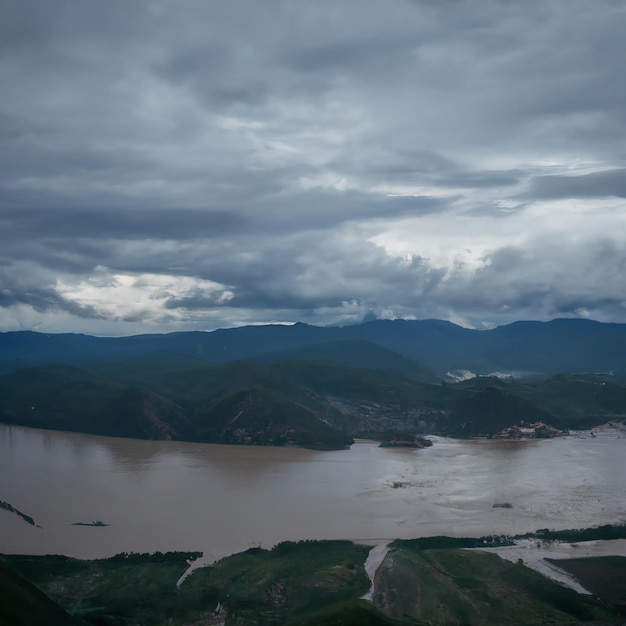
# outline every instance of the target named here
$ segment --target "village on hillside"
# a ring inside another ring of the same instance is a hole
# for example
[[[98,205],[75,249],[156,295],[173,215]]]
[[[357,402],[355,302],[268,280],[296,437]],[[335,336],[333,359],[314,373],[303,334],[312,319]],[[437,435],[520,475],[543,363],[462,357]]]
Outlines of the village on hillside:
[[[521,426],[514,425],[503,429],[497,434],[493,438],[502,439],[539,438],[551,438],[568,435],[570,433],[566,430],[560,430],[543,422],[537,422],[524,426],[523,421]]]

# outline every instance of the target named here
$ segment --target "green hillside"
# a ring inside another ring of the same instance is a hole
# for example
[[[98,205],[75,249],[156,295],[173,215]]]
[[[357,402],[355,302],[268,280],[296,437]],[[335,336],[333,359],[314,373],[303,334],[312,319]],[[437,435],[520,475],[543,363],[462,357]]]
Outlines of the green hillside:
[[[556,319],[548,322],[527,321],[514,323],[488,330],[472,330],[441,320],[376,320],[356,325],[339,327],[320,327],[303,324],[252,326],[206,332],[191,332],[111,338],[72,334],[47,334],[32,332],[0,333],[0,371],[11,371],[16,368],[63,362],[82,366],[117,362],[156,355],[169,355],[215,363],[254,359],[267,363],[283,360],[329,360],[342,365],[383,370],[427,381],[425,367],[442,376],[451,371],[463,369],[484,375],[494,372],[519,372],[544,376],[565,372],[599,373],[613,371],[618,378],[626,379],[626,324],[606,324],[584,319]]]
[[[167,399],[150,391],[109,379],[80,368],[64,365],[53,365],[20,370],[0,377],[0,419],[5,422],[19,425],[75,431],[114,436],[153,439],[179,439],[184,435],[186,428],[186,418],[180,409]]]
[[[601,557],[570,559],[548,559],[549,562],[570,573],[588,590],[603,601],[615,607],[622,616],[626,617],[626,557],[620,556],[605,556]]]
[[[320,419],[319,415],[277,391],[263,386],[255,386],[227,392],[201,406],[195,411],[190,432],[192,437],[200,441],[209,441],[219,443],[253,445],[272,445],[276,446],[291,445],[320,449],[344,447],[353,443],[352,438],[339,431]]]
[[[622,624],[626,602],[624,579],[626,560],[622,557],[586,558],[555,562],[573,573],[598,597],[582,595],[524,566],[522,562],[512,563],[494,554],[462,547],[483,544],[482,539],[433,537],[394,542],[375,575],[372,603],[360,599],[371,587],[363,566],[371,548],[346,541],[306,541],[281,543],[270,550],[255,548],[224,558],[209,566],[198,567],[177,586],[189,560],[198,557],[200,553],[121,554],[107,559],[79,560],[61,556],[4,555],[0,563],[0,622],[3,626],[91,624],[95,626],[183,626],[221,623],[230,626],[343,626],[352,625],[391,626],[429,624],[436,626],[490,626],[494,624],[571,626],[575,624]],[[70,619],[54,602],[83,622]]]
[[[326,342],[306,345],[284,350],[277,351],[255,357],[258,362],[272,364],[287,361],[326,361],[352,368],[377,370],[399,375],[415,381],[435,384],[440,382],[440,378],[431,370],[393,351],[368,341],[360,340],[343,340],[345,341]]]
[[[54,365],[26,368],[0,375],[0,421],[13,424],[116,436],[259,445],[296,445],[317,448],[342,448],[355,437],[379,437],[381,433],[396,431],[419,434],[440,434],[458,437],[493,436],[509,426],[544,422],[562,429],[585,428],[626,419],[626,384],[608,376],[558,375],[545,380],[521,381],[482,376],[456,384],[433,384],[388,371],[350,367],[327,361],[283,361],[269,365],[251,360],[212,365],[181,355],[156,355],[113,364],[85,367]]]
[[[270,550],[255,548],[223,559],[211,567],[199,568],[177,588],[176,583],[187,567],[186,559],[200,555],[177,553],[146,555],[133,554],[92,561],[83,561],[60,556],[4,556],[11,565],[72,614],[79,615],[89,623],[110,625],[139,624],[146,626],[176,626],[186,624],[216,623],[226,618],[229,624],[251,625],[264,624],[284,624],[288,619],[305,615],[342,602],[359,598],[370,586],[363,567],[369,548],[346,541],[316,541],[312,542],[285,542]]]
[[[71,616],[63,610],[40,590],[0,558],[0,625],[8,626],[84,626],[84,622]]]
[[[589,596],[584,596],[549,579],[519,563],[515,564],[504,560],[494,554],[472,550],[454,549],[425,550],[402,544],[391,549],[375,577],[376,590],[374,600],[376,607],[388,616],[414,623],[436,626],[463,625],[490,626],[494,624],[521,625],[555,624],[568,625],[584,622],[603,623],[621,623],[615,610]]]

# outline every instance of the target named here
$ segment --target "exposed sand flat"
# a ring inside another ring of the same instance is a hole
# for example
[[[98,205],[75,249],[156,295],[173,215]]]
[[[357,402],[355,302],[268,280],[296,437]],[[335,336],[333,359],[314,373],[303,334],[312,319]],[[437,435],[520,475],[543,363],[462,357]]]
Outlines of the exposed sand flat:
[[[371,582],[371,586],[368,592],[362,596],[362,598],[371,602],[373,601],[374,587],[374,581],[376,572],[386,556],[389,549],[389,543],[386,541],[377,545],[371,549],[365,562],[364,567],[367,575]]]
[[[482,550],[495,553],[507,560],[515,562],[521,559],[526,566],[549,578],[567,586],[580,593],[591,594],[571,575],[545,560],[546,558],[555,559],[564,559],[607,556],[626,556],[626,539],[602,540],[574,543],[551,541],[544,541],[536,539],[518,540],[514,546],[490,548],[479,548]]]

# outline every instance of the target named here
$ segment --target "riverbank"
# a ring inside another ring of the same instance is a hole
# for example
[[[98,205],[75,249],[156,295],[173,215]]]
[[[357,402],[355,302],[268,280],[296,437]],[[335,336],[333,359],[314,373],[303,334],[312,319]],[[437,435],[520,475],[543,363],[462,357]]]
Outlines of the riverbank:
[[[566,585],[579,593],[591,595],[592,591],[587,589],[570,573],[564,570],[551,561],[585,558],[613,556],[626,557],[626,539],[596,540],[572,543],[553,540],[543,540],[539,538],[517,539],[514,545],[479,549],[496,554],[502,558],[515,563],[521,560],[524,565],[559,583]]]
[[[141,623],[147,626],[177,626],[190,623],[254,625],[263,624],[339,624],[359,624],[345,619],[361,619],[372,625],[426,623],[437,625],[460,623],[479,626],[501,622],[516,626],[548,621],[555,625],[572,625],[580,622],[617,623],[626,600],[626,590],[616,582],[610,586],[610,600],[599,601],[591,594],[580,594],[544,576],[518,557],[521,551],[537,550],[528,542],[507,548],[486,548],[495,538],[432,537],[407,541],[384,542],[372,547],[345,541],[282,542],[270,550],[253,548],[204,566],[200,553],[121,554],[107,559],[83,561],[60,556],[3,556],[4,561],[71,613],[91,623]],[[550,552],[555,559],[575,553],[578,571],[616,577],[626,574],[626,557],[597,557],[626,550],[626,539],[558,547]],[[509,550],[507,558],[496,551]],[[371,610],[359,599],[368,599]],[[478,544],[480,549],[467,549]]]

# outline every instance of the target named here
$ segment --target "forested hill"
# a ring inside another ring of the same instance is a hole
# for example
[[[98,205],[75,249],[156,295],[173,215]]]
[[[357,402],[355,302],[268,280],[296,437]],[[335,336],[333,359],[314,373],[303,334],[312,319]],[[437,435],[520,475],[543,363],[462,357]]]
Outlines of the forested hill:
[[[606,422],[622,422],[626,417],[626,384],[609,378],[586,375],[559,375],[540,381],[504,381],[494,377],[479,377],[456,384],[422,382],[411,369],[405,375],[373,369],[348,367],[328,361],[283,361],[269,365],[250,360],[211,365],[188,357],[161,355],[121,362],[80,366],[65,364],[43,365],[0,374],[0,421],[12,424],[114,436],[256,445],[293,445],[314,448],[343,448],[355,438],[395,439],[427,434],[439,434],[459,437],[492,436],[509,427],[543,421],[560,429],[587,428]]]
[[[453,370],[468,370],[482,375],[494,372],[524,372],[541,374],[614,372],[617,377],[626,377],[626,324],[606,324],[582,319],[558,319],[548,322],[518,322],[488,330],[471,330],[440,320],[379,320],[346,327],[319,327],[302,324],[253,326],[207,332],[192,332],[112,338],[105,338],[74,334],[45,334],[33,332],[0,333],[0,370],[9,371],[16,368],[56,362],[79,364],[124,360],[152,354],[178,354],[213,363],[222,363],[242,359],[255,359],[265,362],[287,359],[295,360],[328,359],[346,365],[400,372],[411,368],[424,367],[423,376],[428,377],[428,368],[441,376]]]

